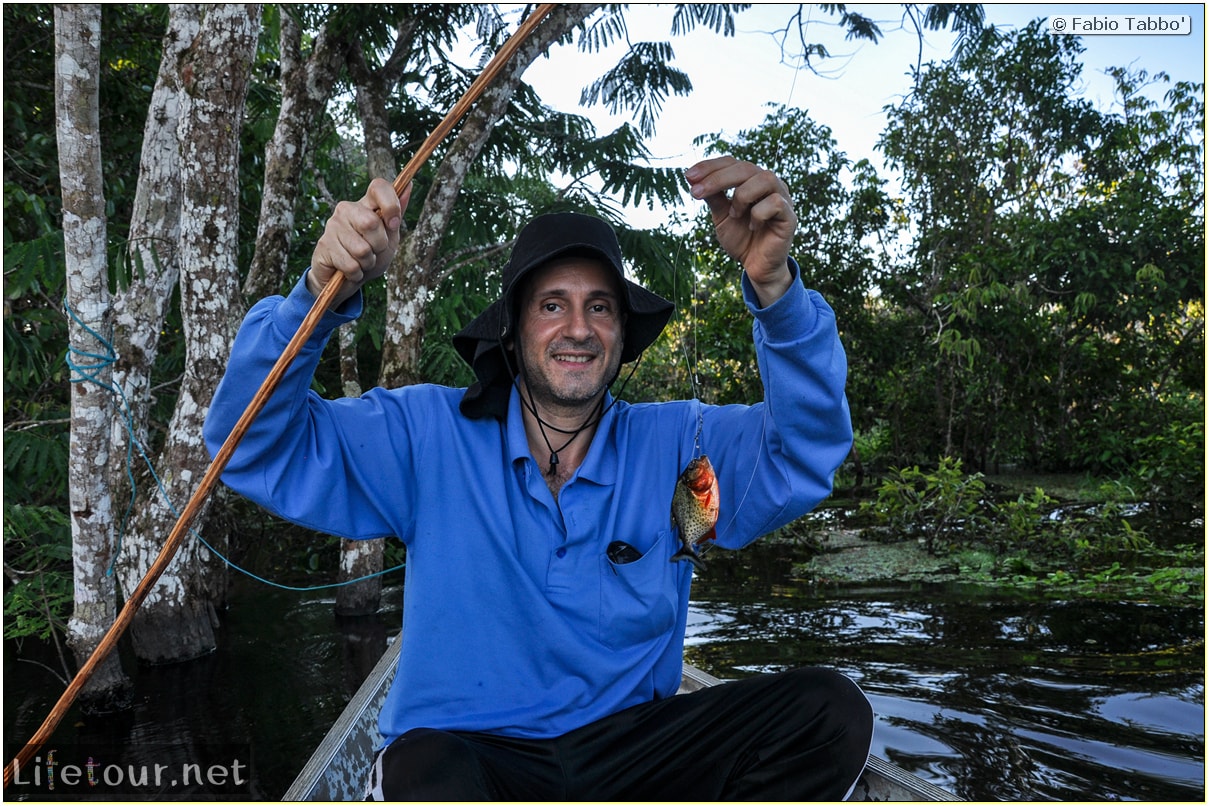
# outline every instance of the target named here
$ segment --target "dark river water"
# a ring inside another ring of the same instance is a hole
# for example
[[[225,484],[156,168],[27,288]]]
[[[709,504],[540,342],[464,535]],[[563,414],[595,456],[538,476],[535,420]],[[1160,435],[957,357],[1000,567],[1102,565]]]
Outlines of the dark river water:
[[[872,701],[877,716],[873,752],[961,797],[972,800],[1205,800],[1204,609],[1087,601],[1038,602],[991,595],[972,587],[923,585],[816,590],[772,580],[753,594],[741,595],[722,579],[702,586],[689,634],[688,660],[724,678],[807,665],[833,665],[857,681]]]
[[[812,587],[791,579],[792,548],[769,544],[733,554],[711,552],[708,572],[696,583],[686,659],[722,679],[803,665],[832,665],[861,684],[877,712],[873,752],[967,800],[1205,800],[1204,608],[1084,601],[1029,601],[959,586]],[[205,755],[233,746],[247,764],[240,799],[279,799],[399,626],[399,589],[391,588],[379,616],[337,621],[331,591],[301,593],[276,590],[240,577],[214,655],[189,663],[149,668],[127,663],[135,681],[135,707],[124,714],[101,717],[70,713],[49,745],[64,748],[181,748],[172,752]],[[22,662],[10,644],[4,656],[6,757],[42,722],[63,686],[33,659],[54,667],[54,655],[27,646]]]

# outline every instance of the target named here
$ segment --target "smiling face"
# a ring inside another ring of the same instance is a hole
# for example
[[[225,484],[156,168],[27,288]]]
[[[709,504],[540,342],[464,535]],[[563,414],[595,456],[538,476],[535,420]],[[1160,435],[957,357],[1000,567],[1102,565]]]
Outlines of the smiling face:
[[[598,401],[619,370],[623,339],[624,312],[615,275],[599,261],[589,257],[576,256],[557,259],[535,271],[526,283],[519,307],[518,337],[520,346],[521,382],[537,406],[546,413],[572,417],[585,415]]]

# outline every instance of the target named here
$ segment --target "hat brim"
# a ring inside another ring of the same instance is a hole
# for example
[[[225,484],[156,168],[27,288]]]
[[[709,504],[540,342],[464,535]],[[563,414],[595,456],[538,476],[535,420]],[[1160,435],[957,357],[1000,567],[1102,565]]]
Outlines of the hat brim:
[[[500,297],[452,338],[457,353],[471,366],[478,381],[466,392],[461,409],[469,416],[482,416],[488,413],[503,417],[516,363],[508,358],[506,342],[514,336],[515,298],[524,276],[564,255],[584,255],[601,261],[624,287],[625,320],[620,363],[634,362],[658,337],[674,312],[673,303],[625,278],[622,257],[615,231],[604,219],[571,212],[540,215],[524,227],[514,243],[509,259],[503,271],[503,291]],[[499,411],[501,387],[505,395],[503,412]]]

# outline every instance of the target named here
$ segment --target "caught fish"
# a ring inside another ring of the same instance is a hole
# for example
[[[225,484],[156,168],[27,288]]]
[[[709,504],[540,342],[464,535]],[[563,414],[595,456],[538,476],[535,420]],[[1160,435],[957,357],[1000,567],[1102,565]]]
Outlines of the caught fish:
[[[719,489],[716,475],[708,457],[703,455],[691,460],[677,481],[672,501],[671,512],[672,521],[679,528],[682,548],[671,558],[672,562],[687,560],[704,572],[705,566],[694,548],[699,544],[715,539],[719,507]]]

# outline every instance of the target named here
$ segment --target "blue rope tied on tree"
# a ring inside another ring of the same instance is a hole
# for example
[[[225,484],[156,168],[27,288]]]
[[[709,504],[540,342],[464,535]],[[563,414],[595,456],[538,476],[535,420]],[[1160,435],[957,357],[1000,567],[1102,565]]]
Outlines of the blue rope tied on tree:
[[[113,557],[105,573],[108,578],[112,576],[121,551],[124,533],[137,498],[137,486],[133,469],[136,448],[166,505],[176,518],[180,516],[141,441],[138,437],[128,401],[122,388],[102,379],[102,373],[116,362],[117,356],[112,342],[82,321],[64,297],[64,309],[72,320],[95,340],[104,352],[88,352],[69,344],[65,358],[67,366],[72,372],[70,383],[91,383],[113,395],[118,403],[118,410],[128,435],[126,464],[126,471],[131,490],[130,500],[119,524]],[[228,567],[260,583],[284,590],[302,592],[337,588],[391,573],[404,568],[403,564],[345,581],[312,586],[291,586],[266,579],[240,566],[206,541],[196,529],[191,528],[189,533]]]
[[[102,380],[102,373],[116,362],[116,352],[111,342],[85,323],[76,313],[64,296],[63,307],[74,323],[88,334],[104,349],[104,353],[95,353],[82,350],[69,343],[65,361],[72,373],[70,383],[91,383],[113,394],[120,402],[119,411],[123,417],[130,438],[127,444],[126,470],[131,490],[131,497],[117,530],[115,547],[111,561],[105,572],[106,577],[112,577],[121,550],[126,524],[135,504],[137,488],[133,472],[133,448],[136,443],[132,419],[129,413],[129,407],[122,389]],[[92,363],[84,363],[81,359],[85,359]],[[139,442],[140,453],[143,448]]]

